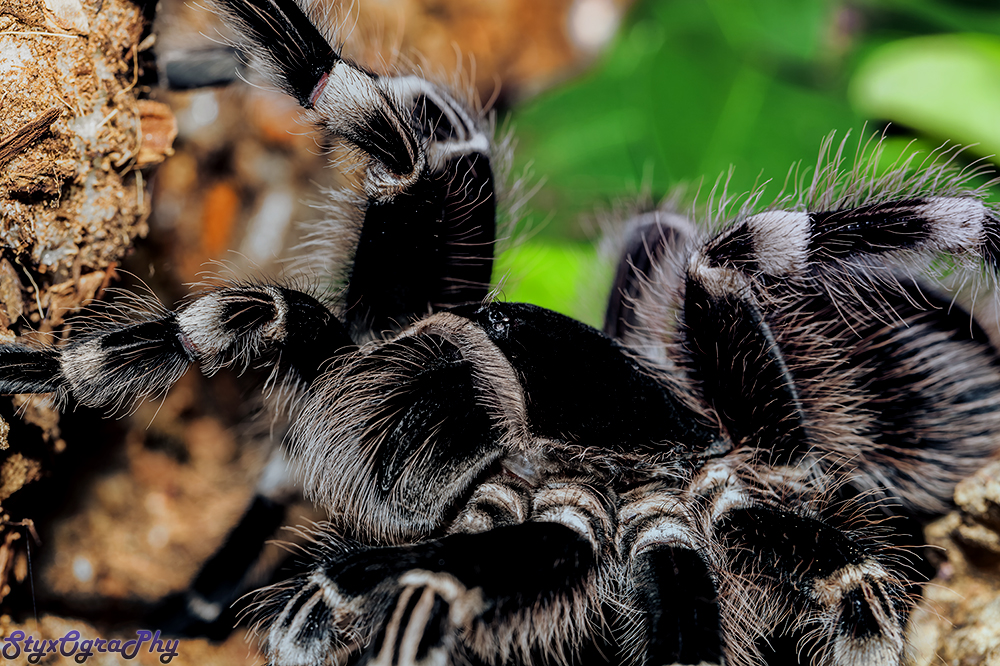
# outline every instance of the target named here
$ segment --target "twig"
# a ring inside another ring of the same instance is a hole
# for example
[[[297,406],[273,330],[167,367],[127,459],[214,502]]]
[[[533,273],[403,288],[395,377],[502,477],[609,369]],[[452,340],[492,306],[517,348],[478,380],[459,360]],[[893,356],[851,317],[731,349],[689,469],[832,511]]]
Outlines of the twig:
[[[68,38],[79,38],[81,35],[45,32],[41,31],[5,31],[0,32],[0,36],[8,35],[29,36],[46,36]]]
[[[29,122],[0,139],[0,167],[14,156],[20,153],[44,134],[63,111],[57,107],[52,107],[43,113],[36,119]]]

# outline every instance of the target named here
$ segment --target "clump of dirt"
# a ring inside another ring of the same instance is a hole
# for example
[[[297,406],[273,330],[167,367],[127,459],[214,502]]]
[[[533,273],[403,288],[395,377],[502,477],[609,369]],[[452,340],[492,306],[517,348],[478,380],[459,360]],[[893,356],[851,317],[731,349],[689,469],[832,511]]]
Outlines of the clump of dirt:
[[[995,461],[958,485],[955,492],[956,510],[930,525],[926,531],[929,543],[940,549],[941,563],[937,577],[925,586],[924,597],[912,617],[908,634],[913,647],[912,662],[915,666],[929,666],[942,663],[957,666],[1000,665],[1000,461]]]
[[[148,27],[140,9],[128,0],[9,0],[0,4],[0,173],[0,341],[53,342],[53,335],[67,335],[66,317],[99,296],[114,276],[114,271],[137,237],[145,236],[150,205],[142,169],[169,156],[176,131],[171,109],[157,102],[139,100],[141,38]],[[3,422],[0,450],[0,502],[5,502],[26,484],[46,475],[44,459],[65,449],[55,408],[45,399],[15,400],[20,420],[40,428],[43,451],[27,442],[39,436],[8,439],[8,423]],[[7,593],[6,573],[22,568],[27,553],[11,548],[29,524],[0,513],[0,572],[0,599]]]
[[[164,109],[145,106],[137,100],[138,49],[145,22],[138,8],[125,0],[107,0],[99,4],[68,0],[50,4],[24,0],[0,10],[0,84],[4,113],[0,121],[0,138],[20,148],[2,157],[0,176],[0,239],[5,251],[20,267],[13,275],[27,285],[24,316],[37,326],[48,319],[46,305],[37,303],[47,285],[31,285],[41,275],[47,284],[56,284],[96,270],[104,270],[120,261],[135,238],[146,233],[145,219],[149,209],[139,168],[160,160],[169,150],[170,128],[144,127],[144,112],[149,119]],[[143,145],[155,140],[159,154],[143,151]],[[7,311],[8,322],[16,323],[15,312]]]

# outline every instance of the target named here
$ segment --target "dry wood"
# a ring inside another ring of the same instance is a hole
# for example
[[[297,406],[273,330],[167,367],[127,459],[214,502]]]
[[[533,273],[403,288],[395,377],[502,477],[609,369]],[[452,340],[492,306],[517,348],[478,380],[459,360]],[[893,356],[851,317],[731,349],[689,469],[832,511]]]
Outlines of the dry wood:
[[[52,107],[43,113],[37,118],[27,123],[0,139],[0,166],[4,165],[8,160],[20,153],[43,135],[61,114],[63,110],[58,107]]]

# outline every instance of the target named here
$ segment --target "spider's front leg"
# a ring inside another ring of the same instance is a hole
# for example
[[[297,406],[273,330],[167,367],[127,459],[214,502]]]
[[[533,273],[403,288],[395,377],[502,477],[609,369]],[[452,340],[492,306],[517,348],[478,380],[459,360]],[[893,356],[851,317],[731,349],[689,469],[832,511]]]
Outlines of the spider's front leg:
[[[195,361],[209,373],[230,364],[274,363],[273,381],[288,378],[301,393],[309,393],[314,378],[337,364],[328,362],[359,341],[401,328],[413,320],[441,308],[481,302],[488,292],[493,255],[496,200],[491,160],[492,148],[484,118],[441,88],[414,76],[379,76],[347,60],[293,0],[218,2],[242,34],[244,51],[258,61],[273,81],[300,101],[316,124],[349,145],[361,176],[361,188],[330,193],[329,220],[315,227],[302,250],[326,262],[309,266],[336,272],[343,286],[331,310],[305,294],[272,285],[237,285],[211,290],[175,311],[140,315],[135,323],[110,324],[78,337],[62,348],[32,348],[17,345],[0,348],[0,390],[11,392],[53,392],[89,405],[122,405],[139,396],[163,392]],[[253,552],[240,536],[258,536],[283,515],[265,478],[249,511],[231,536],[233,543],[208,562],[188,594],[183,617],[169,620],[182,630],[203,631],[231,601]]]
[[[597,556],[591,542],[575,530],[557,523],[530,522],[501,526],[478,534],[454,534],[414,545],[371,549],[343,549],[332,534],[320,534],[315,565],[307,572],[279,586],[260,592],[265,596],[257,611],[268,624],[266,646],[271,661],[285,665],[343,664],[353,655],[360,655],[355,663],[407,666],[462,663],[525,663],[534,656],[566,660],[580,649],[596,610],[593,599],[587,599],[587,590],[596,587]]]
[[[268,358],[274,365],[278,380],[307,384],[319,373],[322,363],[354,346],[342,325],[322,303],[307,294],[275,285],[236,284],[213,289],[196,297],[175,311],[140,315],[137,322],[91,324],[91,329],[61,347],[36,347],[20,344],[0,345],[0,393],[53,393],[61,403],[70,397],[84,406],[121,408],[141,397],[163,393],[178,380],[189,364],[197,362],[208,375],[229,366],[245,367]]]

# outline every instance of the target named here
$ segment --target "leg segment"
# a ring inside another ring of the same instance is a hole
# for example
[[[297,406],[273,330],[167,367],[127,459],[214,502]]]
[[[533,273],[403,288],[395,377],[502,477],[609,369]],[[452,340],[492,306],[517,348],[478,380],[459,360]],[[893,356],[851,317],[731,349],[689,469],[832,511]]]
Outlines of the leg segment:
[[[646,611],[644,628],[647,639],[644,664],[690,664],[721,663],[722,653],[721,631],[715,583],[705,562],[697,551],[681,546],[653,545],[641,552],[633,563],[634,571],[631,583],[636,588],[636,599]]]
[[[239,615],[238,600],[248,591],[267,580],[254,580],[250,573],[259,560],[265,544],[285,522],[288,504],[302,494],[282,450],[276,447],[258,482],[255,494],[239,523],[231,530],[222,546],[205,562],[186,591],[171,595],[159,603],[149,622],[170,634],[188,636],[205,636],[215,639],[223,639],[231,633]]]
[[[683,506],[680,492],[644,488],[634,493],[638,499],[626,504],[619,512],[619,548],[629,565],[625,581],[626,603],[637,609],[639,613],[626,615],[627,629],[622,645],[631,648],[636,662],[647,665],[720,663],[723,655],[723,641],[716,587],[716,578],[705,557],[709,551],[701,534],[692,526],[688,507]]]
[[[697,279],[689,277],[686,286],[683,333],[691,361],[691,373],[709,404],[713,406],[735,445],[762,449],[773,463],[782,464],[790,462],[808,447],[809,439],[804,427],[805,416],[797,387],[761,309],[746,293],[746,283],[733,291],[708,288]]]
[[[680,303],[683,290],[683,261],[698,233],[686,218],[677,214],[663,211],[654,211],[640,216],[630,221],[627,228],[607,306],[603,330],[610,337],[624,342],[631,347],[645,350],[662,344],[662,321],[672,319],[672,312]]]
[[[953,197],[929,196],[864,205],[859,207],[822,212],[769,211],[750,216],[711,241],[703,250],[704,266],[726,267],[748,275],[759,275],[765,283],[768,279],[807,277],[812,264],[830,264],[875,256],[900,257],[915,253],[942,253],[983,258],[996,265],[995,239],[1000,228],[1000,216],[980,199],[970,195]]]
[[[452,662],[447,659],[466,652],[491,663],[506,663],[513,657],[527,659],[532,653],[568,656],[579,644],[590,612],[583,588],[595,575],[595,554],[588,540],[567,527],[553,523],[525,523],[474,534],[456,534],[410,546],[344,552],[324,546],[315,569],[274,590],[262,606],[262,616],[276,618],[267,630],[268,653],[273,662],[285,664],[309,664],[342,663],[367,644],[360,663],[409,665]]]
[[[366,73],[361,79],[368,91],[333,79],[342,74],[335,69],[322,97],[317,101],[317,112],[327,130],[352,140],[371,157],[366,178],[361,227],[348,231],[353,249],[345,251],[347,288],[344,299],[346,321],[357,328],[377,332],[399,328],[430,311],[483,301],[488,292],[494,253],[496,201],[490,142],[479,120],[443,90],[417,77],[380,78]],[[370,117],[357,128],[340,128],[341,117],[377,112],[381,118],[393,118],[392,122],[378,122],[379,132],[369,132],[373,123]],[[356,73],[344,72],[343,76],[356,77]]]
[[[796,317],[826,323],[826,337],[839,343],[832,367],[796,362],[796,381],[814,395],[806,395],[812,421],[821,423],[838,412],[832,401],[850,405],[844,425],[863,437],[851,452],[848,466],[831,471],[839,477],[849,471],[853,490],[886,495],[907,514],[924,517],[944,513],[951,506],[954,484],[976,471],[996,450],[998,418],[1000,414],[1000,356],[972,315],[946,296],[904,275],[896,276],[895,289],[881,294],[877,309],[855,295],[843,294],[835,306],[825,294],[801,300]],[[804,354],[790,341],[782,341],[783,348],[797,358]],[[834,442],[822,445],[825,450],[836,451]],[[841,313],[855,313],[848,322]],[[835,368],[837,376],[832,376],[829,367]]]
[[[860,539],[822,520],[799,515],[774,507],[760,505],[727,510],[714,525],[715,535],[723,547],[730,575],[722,579],[719,596],[726,635],[738,642],[727,645],[730,654],[741,652],[740,642],[758,636],[758,644],[772,633],[793,638],[796,654],[779,655],[783,662],[797,658],[804,663],[898,665],[905,645],[903,632],[911,603],[903,582],[910,574],[900,575],[907,567],[905,551],[885,552],[876,541]],[[760,625],[748,627],[747,618],[759,618]]]
[[[494,253],[496,200],[490,141],[482,117],[443,89],[415,76],[380,76],[342,58],[293,0],[230,0],[224,4],[250,43],[246,48],[265,63],[277,83],[311,111],[311,120],[355,149],[365,165],[361,194],[336,193],[331,204],[333,221],[317,228],[306,247],[327,256],[326,268],[341,271],[344,284],[343,319],[354,333],[395,331],[432,310],[482,301],[488,293]]]
[[[34,349],[19,345],[0,346],[0,365],[5,369],[0,384],[0,392],[12,393],[26,390],[53,392],[63,399],[70,397],[87,406],[120,408],[141,397],[161,393],[178,380],[191,362],[199,362],[208,375],[222,368],[266,361],[274,365],[277,378],[308,384],[318,375],[324,363],[341,351],[354,347],[340,323],[321,303],[306,294],[274,285],[236,285],[211,290],[172,312],[145,315],[143,320],[114,327],[108,324],[84,334],[63,347]]]

